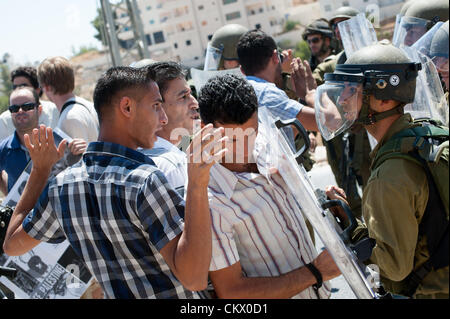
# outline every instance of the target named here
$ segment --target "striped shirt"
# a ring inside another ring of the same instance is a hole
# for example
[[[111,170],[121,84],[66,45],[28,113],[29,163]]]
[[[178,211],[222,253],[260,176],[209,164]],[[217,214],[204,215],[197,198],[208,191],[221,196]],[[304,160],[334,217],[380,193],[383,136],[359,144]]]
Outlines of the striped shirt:
[[[291,271],[311,262],[317,257],[317,253],[295,199],[290,193],[287,186],[280,175],[274,175],[270,183],[264,175],[253,173],[238,173],[230,171],[221,165],[216,164],[211,168],[210,181],[208,189],[209,202],[212,219],[213,251],[210,272],[228,267],[240,261],[245,277],[275,277]],[[293,298],[318,298],[313,288],[309,287]],[[320,298],[328,298],[330,294],[329,282],[326,282],[319,290]]]
[[[185,289],[174,276],[160,253],[164,246],[182,232],[184,225],[184,200],[171,188],[163,174],[155,167],[153,161],[142,153],[117,144],[101,142],[95,142],[89,144],[82,161],[59,174],[51,181],[34,209],[23,222],[23,228],[32,238],[52,243],[59,243],[67,238],[76,253],[84,262],[101,286],[107,298],[198,298],[198,294]]]

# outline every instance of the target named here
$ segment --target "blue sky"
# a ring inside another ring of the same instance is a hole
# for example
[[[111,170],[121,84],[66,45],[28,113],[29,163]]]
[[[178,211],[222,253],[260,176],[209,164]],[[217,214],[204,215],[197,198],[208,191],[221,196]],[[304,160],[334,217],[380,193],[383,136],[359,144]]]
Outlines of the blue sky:
[[[102,44],[94,38],[96,31],[90,23],[95,17],[98,0],[0,0],[0,59],[6,51],[13,57],[15,63],[21,64],[39,62],[47,57],[60,55],[69,58],[72,54],[72,47],[78,48],[84,45],[93,45],[100,48]]]

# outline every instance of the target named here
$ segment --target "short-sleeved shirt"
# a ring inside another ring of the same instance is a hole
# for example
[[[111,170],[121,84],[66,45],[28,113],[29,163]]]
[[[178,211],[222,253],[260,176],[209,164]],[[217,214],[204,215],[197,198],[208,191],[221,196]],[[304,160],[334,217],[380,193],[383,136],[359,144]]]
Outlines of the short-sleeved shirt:
[[[246,277],[276,277],[301,267],[313,261],[318,256],[311,239],[301,212],[297,208],[297,203],[280,175],[274,176],[271,182],[264,176],[258,173],[239,173],[233,172],[219,164],[214,164],[211,170],[208,193],[212,222],[212,256],[210,271],[214,271],[229,267],[239,261]],[[292,298],[316,299],[318,297],[310,286]],[[319,290],[320,298],[328,298],[330,294],[330,283],[326,282]]]
[[[9,192],[22,173],[30,159],[26,147],[21,144],[17,133],[15,131],[14,133],[0,142],[0,172],[4,170],[8,175],[8,183],[7,188]]]
[[[290,120],[296,118],[298,114],[304,106],[295,100],[289,98],[285,92],[277,87],[275,84],[254,76],[246,76],[247,79],[254,89],[257,97],[259,106],[263,106],[270,110],[275,119],[278,117],[282,120]],[[291,127],[284,130],[291,144],[294,145],[294,136]]]
[[[33,210],[23,222],[23,228],[32,237],[39,240],[54,243],[67,239],[76,253],[84,262],[99,283],[107,298],[198,298],[198,294],[185,289],[175,277],[159,252],[164,246],[181,233],[184,227],[184,200],[168,183],[162,172],[158,170],[150,158],[139,152],[117,144],[102,142],[95,142],[90,144],[81,161],[62,172],[52,179]]]
[[[72,138],[80,138],[84,140],[88,143],[96,141],[99,133],[99,123],[97,114],[92,102],[90,102],[77,96],[66,101],[65,103],[73,101],[76,102],[68,106],[61,112],[57,126],[64,132]]]
[[[139,150],[142,152],[153,160],[158,168],[162,171],[172,187],[176,189],[180,194],[184,194],[183,190],[187,180],[187,159],[186,154],[164,138],[158,137],[152,149]]]
[[[16,132],[1,142],[0,143],[0,171],[4,170],[8,176],[8,193],[17,181],[31,159],[28,151],[26,147],[20,143],[20,140]],[[57,162],[53,167],[51,173],[53,177],[55,175],[69,166],[77,162],[81,157],[81,155],[75,155],[71,154],[69,148],[66,148],[64,157]],[[55,144],[58,145],[64,138],[54,131],[53,132]]]

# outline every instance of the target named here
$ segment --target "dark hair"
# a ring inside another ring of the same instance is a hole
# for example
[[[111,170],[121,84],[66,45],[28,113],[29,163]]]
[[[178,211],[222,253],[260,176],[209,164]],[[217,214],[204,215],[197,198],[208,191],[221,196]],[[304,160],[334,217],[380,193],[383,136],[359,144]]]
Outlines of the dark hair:
[[[174,62],[170,61],[165,61],[163,62],[156,62],[149,65],[144,68],[148,70],[154,74],[154,80],[157,82],[161,95],[163,95],[167,89],[169,82],[175,79],[181,78],[185,78],[186,74],[179,63]]]
[[[201,120],[206,124],[215,122],[225,124],[242,124],[248,121],[258,108],[258,101],[252,85],[250,84],[242,77],[230,74],[217,76],[209,80],[201,89],[198,100]]]
[[[145,94],[145,90],[148,89],[150,82],[154,81],[154,73],[142,69],[123,66],[118,67],[113,67],[107,70],[100,78],[97,82],[93,95],[94,106],[97,112],[100,123],[104,117],[105,108],[107,108],[114,104],[121,94],[120,98],[128,93],[132,97],[138,100]]]
[[[273,38],[267,34],[260,30],[251,30],[242,35],[237,44],[237,53],[239,58],[239,62],[243,70],[246,75],[253,75],[265,69],[277,46]]]
[[[28,66],[23,66],[17,68],[11,72],[10,76],[11,78],[11,82],[13,82],[16,77],[20,77],[21,76],[27,78],[30,82],[34,89],[40,88],[38,80],[37,72],[36,68]],[[40,95],[40,97],[43,93],[41,89]]]

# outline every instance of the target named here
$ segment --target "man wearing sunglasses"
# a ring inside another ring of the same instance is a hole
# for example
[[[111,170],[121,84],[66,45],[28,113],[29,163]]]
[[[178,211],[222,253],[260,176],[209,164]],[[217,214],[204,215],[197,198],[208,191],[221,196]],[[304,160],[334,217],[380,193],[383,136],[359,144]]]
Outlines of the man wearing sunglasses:
[[[303,39],[307,42],[311,52],[311,57],[309,61],[310,66],[312,71],[322,62],[328,57],[333,54],[332,42],[333,33],[329,26],[328,21],[324,19],[317,19],[307,26],[306,30],[303,34]]]
[[[12,188],[30,160],[30,157],[24,143],[24,135],[32,133],[33,129],[39,127],[39,118],[42,113],[42,106],[40,103],[38,94],[32,88],[26,87],[19,87],[12,92],[10,98],[9,112],[11,113],[11,118],[15,129],[14,133],[0,143],[0,169],[2,176],[0,183],[0,190],[6,195]],[[70,153],[74,155],[73,161],[66,162],[66,166],[74,163],[80,159],[80,155],[83,153],[87,146],[86,142],[81,139],[74,139],[69,145]],[[55,140],[63,140],[55,132]]]
[[[23,67],[19,67],[11,72],[10,78],[13,86],[13,90],[19,87],[29,87],[35,90],[39,97],[41,97],[43,93],[38,81],[36,69],[33,67],[25,66]],[[55,104],[49,101],[40,100],[42,107],[42,112],[39,118],[39,123],[53,128],[57,125],[59,117],[59,112]],[[0,115],[0,141],[14,133],[15,129],[14,125],[12,121],[11,113],[7,110]]]

